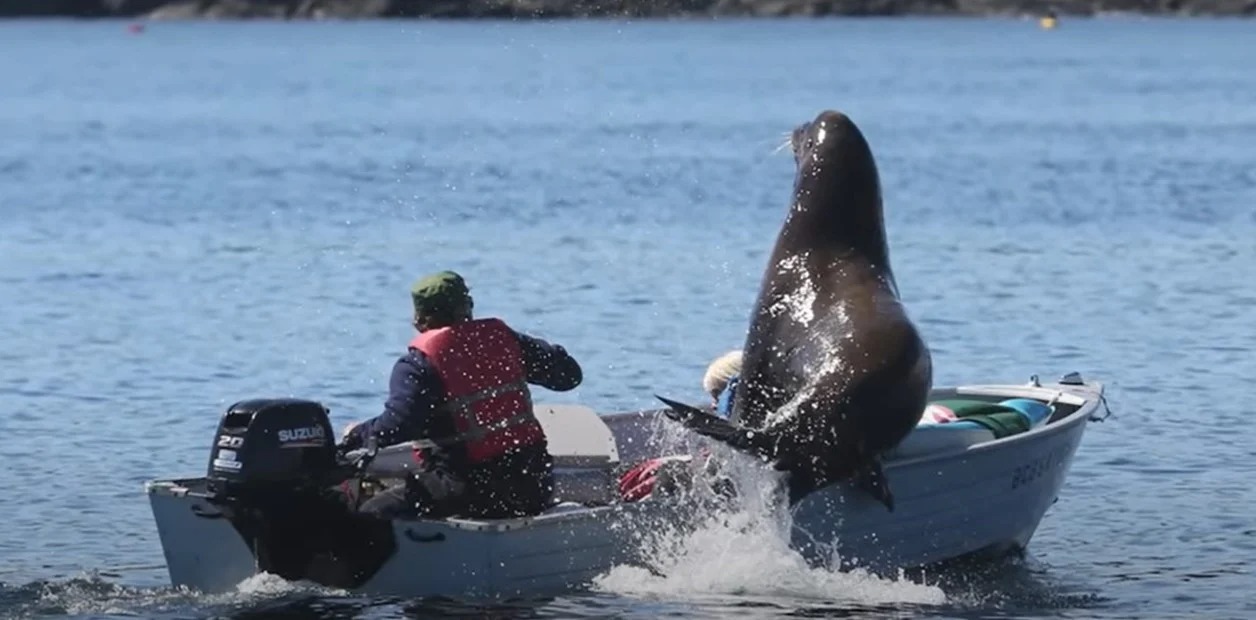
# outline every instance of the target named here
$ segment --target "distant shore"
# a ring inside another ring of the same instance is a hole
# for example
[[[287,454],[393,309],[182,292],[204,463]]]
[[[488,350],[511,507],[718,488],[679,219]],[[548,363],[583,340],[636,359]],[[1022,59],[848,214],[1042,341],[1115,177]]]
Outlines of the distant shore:
[[[654,0],[0,0],[0,18],[27,17],[131,18],[162,20],[195,19],[369,19],[392,18],[472,19],[651,18],[785,17],[792,16],[1040,16],[1052,11],[1061,16],[1085,16],[1109,13],[1172,16],[1256,16],[1256,0]]]

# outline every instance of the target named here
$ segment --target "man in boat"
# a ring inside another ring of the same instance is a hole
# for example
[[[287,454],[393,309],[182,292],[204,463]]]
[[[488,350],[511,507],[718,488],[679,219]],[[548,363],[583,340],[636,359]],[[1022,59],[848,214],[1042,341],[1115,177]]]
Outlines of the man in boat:
[[[389,397],[380,416],[347,427],[341,446],[348,451],[362,446],[372,437],[378,447],[413,441],[420,441],[416,470],[405,486],[381,491],[362,505],[360,511],[387,518],[405,514],[417,514],[436,518],[458,514],[492,519],[539,514],[549,506],[553,492],[552,461],[544,432],[533,413],[529,382],[556,391],[571,391],[583,381],[581,365],[562,347],[515,331],[498,318],[472,318],[473,301],[463,277],[447,270],[420,279],[412,288],[413,324],[418,333],[392,369]]]

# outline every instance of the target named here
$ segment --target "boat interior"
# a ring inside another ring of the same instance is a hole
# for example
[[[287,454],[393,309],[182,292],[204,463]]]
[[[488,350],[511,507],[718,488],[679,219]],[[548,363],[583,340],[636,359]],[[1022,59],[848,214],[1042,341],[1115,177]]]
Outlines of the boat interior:
[[[617,483],[622,473],[643,461],[664,456],[695,454],[706,440],[684,430],[656,410],[615,413],[600,415],[586,406],[559,404],[536,405],[536,414],[546,430],[555,465],[557,505],[550,512],[566,512],[574,509],[610,505],[620,502]],[[887,463],[944,455],[1036,430],[1064,419],[1084,408],[1090,410],[1097,405],[1086,396],[1064,388],[1068,385],[1081,385],[1080,378],[1065,377],[1059,386],[1042,386],[1035,377],[1025,386],[996,385],[937,388],[930,394],[930,407],[953,408],[950,419],[940,423],[923,418],[916,430],[885,458]],[[382,478],[399,476],[412,465],[411,444],[400,444],[379,451],[367,471]]]

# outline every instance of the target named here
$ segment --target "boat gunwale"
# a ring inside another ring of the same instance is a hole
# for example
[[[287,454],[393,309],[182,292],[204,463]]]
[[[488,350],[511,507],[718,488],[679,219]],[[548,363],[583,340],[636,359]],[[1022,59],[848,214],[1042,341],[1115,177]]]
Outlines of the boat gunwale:
[[[1025,432],[960,448],[940,451],[906,459],[886,461],[884,465],[887,470],[952,459],[958,456],[976,454],[1065,432],[1091,418],[1104,398],[1104,384],[1096,382],[1088,382],[1081,384],[984,384],[938,387],[930,391],[930,399],[946,396],[1001,396],[1011,398],[1029,398],[1046,402],[1054,400],[1078,407],[1073,412]],[[559,512],[508,519],[480,519],[450,518],[442,519],[398,518],[393,520],[394,525],[400,527],[436,526],[469,531],[503,532],[579,520],[613,518],[623,511],[637,509],[638,502],[614,502],[606,505],[583,505]],[[206,497],[188,486],[207,479],[205,475],[165,479],[150,479],[144,483],[146,494],[185,497],[189,495],[208,501]],[[661,408],[600,414],[599,418],[613,420],[635,417],[656,419],[665,411]]]
[[[398,517],[391,520],[395,526],[407,527],[431,526],[446,527],[469,531],[503,532],[539,526],[589,519],[599,520],[613,516],[633,504],[623,503],[601,505],[582,505],[558,512],[550,512],[532,516],[503,519],[479,519],[458,517],[438,519],[428,519],[413,517]],[[147,495],[162,495],[179,498],[191,497],[209,502],[209,498],[189,485],[206,480],[205,476],[171,479],[155,479],[144,482]]]
[[[1049,402],[1053,399],[1078,407],[1074,411],[1057,420],[1053,420],[1024,432],[974,444],[960,449],[946,450],[911,458],[885,462],[886,469],[895,469],[927,462],[952,458],[958,455],[970,455],[997,450],[1016,444],[1033,442],[1038,439],[1065,433],[1090,419],[1099,407],[1103,394],[1103,385],[1098,383],[1088,383],[1080,386],[1056,384],[1039,386],[976,385],[942,389],[937,391],[952,393],[957,396],[967,395],[976,396],[1009,396],[1013,398],[1028,398]],[[1071,397],[1082,402],[1066,402],[1066,397]],[[1075,387],[1084,388],[1079,390],[1068,389]]]
[[[936,387],[930,391],[929,400],[947,396],[999,396],[1007,398],[1026,398],[1048,402],[1055,401],[1078,407],[1073,412],[1028,431],[959,448],[942,450],[900,460],[888,460],[883,463],[886,470],[895,469],[1000,449],[1013,444],[1030,442],[1047,436],[1066,432],[1078,424],[1090,418],[1097,410],[1104,396],[1104,384],[1100,382],[1087,382],[1080,384],[977,384]],[[664,413],[665,409],[644,410],[609,413],[600,417],[616,420],[634,416],[656,418]]]

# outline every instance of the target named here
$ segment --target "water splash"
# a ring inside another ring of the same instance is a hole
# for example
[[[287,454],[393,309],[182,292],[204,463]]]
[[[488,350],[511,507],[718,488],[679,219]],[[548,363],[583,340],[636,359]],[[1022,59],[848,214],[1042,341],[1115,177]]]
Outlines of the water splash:
[[[783,313],[803,327],[810,326],[815,317],[814,308],[817,297],[817,292],[813,281],[813,277],[806,264],[808,253],[804,253],[793,255],[781,260],[777,268],[778,275],[791,277],[799,280],[797,288],[775,301],[767,310],[773,316],[779,316]]]
[[[124,585],[112,582],[93,572],[69,579],[41,580],[19,585],[0,584],[0,610],[19,618],[55,615],[96,617],[107,616],[140,616],[151,617],[184,612],[189,608],[214,609],[225,611],[252,607],[260,604],[316,596],[321,597],[341,595],[343,592],[306,583],[293,583],[271,574],[259,574],[242,581],[233,591],[216,594],[206,594],[184,588],[155,588]]]
[[[899,578],[886,579],[861,571],[839,572],[811,564],[790,546],[792,519],[785,501],[781,476],[762,462],[716,442],[698,438],[680,426],[660,416],[651,429],[649,444],[657,446],[660,454],[692,454],[687,473],[701,482],[704,474],[726,476],[737,489],[731,498],[715,492],[709,485],[700,483],[682,487],[672,499],[678,509],[669,518],[649,521],[640,533],[641,565],[619,565],[597,579],[594,585],[598,591],[641,598],[668,599],[691,602],[711,597],[729,597],[788,601],[791,606],[801,601],[856,607],[945,604],[948,598],[940,588]],[[827,565],[839,565],[836,556]]]
[[[271,573],[260,573],[247,578],[236,585],[235,593],[228,596],[261,597],[267,597],[294,594],[314,594],[322,596],[346,595],[347,591],[322,586],[309,582],[291,582]]]
[[[847,366],[847,356],[835,354],[842,341],[850,341],[854,334],[848,329],[847,312],[845,304],[840,304],[829,311],[833,314],[832,324],[838,327],[839,331],[816,330],[813,335],[815,342],[813,346],[822,347],[826,354],[822,356],[814,355],[808,360],[804,362],[803,371],[811,380],[794,394],[791,398],[766,416],[764,420],[765,426],[770,427],[784,422],[796,415],[800,404],[814,398],[819,388],[831,381],[834,376],[850,372]]]
[[[637,597],[691,600],[714,595],[848,603],[855,605],[904,604],[941,604],[948,600],[940,588],[899,579],[883,579],[864,572],[838,572],[814,566],[790,547],[791,520],[779,482],[779,475],[754,459],[719,447],[712,447],[713,457],[737,488],[734,498],[721,501],[702,483],[677,498],[684,516],[651,526],[657,530],[642,534],[644,567],[623,565],[614,568],[594,582],[598,590]]]

